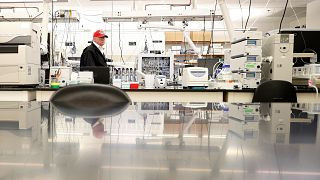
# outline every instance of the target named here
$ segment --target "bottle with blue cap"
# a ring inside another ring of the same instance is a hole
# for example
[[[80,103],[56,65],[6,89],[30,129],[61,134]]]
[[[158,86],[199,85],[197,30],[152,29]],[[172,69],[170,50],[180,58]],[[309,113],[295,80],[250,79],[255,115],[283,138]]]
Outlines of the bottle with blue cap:
[[[230,65],[228,64],[223,64],[222,69],[218,75],[217,74],[217,79],[222,80],[232,80],[232,73],[230,67]]]

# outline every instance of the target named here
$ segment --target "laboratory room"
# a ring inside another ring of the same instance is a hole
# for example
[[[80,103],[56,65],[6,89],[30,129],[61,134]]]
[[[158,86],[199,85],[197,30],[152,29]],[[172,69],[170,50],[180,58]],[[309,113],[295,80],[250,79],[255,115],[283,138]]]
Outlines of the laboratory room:
[[[0,180],[183,180],[320,180],[320,101],[318,90],[320,86],[320,0],[98,0],[0,0]]]

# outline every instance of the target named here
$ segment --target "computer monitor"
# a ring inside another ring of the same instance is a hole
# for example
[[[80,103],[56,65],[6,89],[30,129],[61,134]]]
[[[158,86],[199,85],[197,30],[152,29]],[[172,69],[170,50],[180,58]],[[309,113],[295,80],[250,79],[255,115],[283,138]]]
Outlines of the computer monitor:
[[[320,62],[320,49],[319,42],[320,34],[320,30],[297,29],[296,29],[285,29],[280,31],[283,34],[294,34],[294,53],[309,53],[316,52],[317,54],[317,62]],[[300,57],[294,65],[296,67],[302,66],[306,63],[310,63],[310,59],[308,58],[303,58],[302,60]]]
[[[84,67],[80,67],[80,71],[92,71],[93,73],[94,79],[94,83],[105,84],[109,84],[110,82],[110,69],[109,67],[97,66],[86,66]]]

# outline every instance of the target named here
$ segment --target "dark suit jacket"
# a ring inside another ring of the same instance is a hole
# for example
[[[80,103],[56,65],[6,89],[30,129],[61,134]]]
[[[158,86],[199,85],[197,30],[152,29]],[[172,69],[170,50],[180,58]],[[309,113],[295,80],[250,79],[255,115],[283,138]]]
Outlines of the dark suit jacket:
[[[100,119],[98,118],[83,118],[84,120],[92,126]]]
[[[81,56],[80,63],[80,67],[89,66],[107,66],[106,61],[110,62],[113,61],[109,59],[107,60],[98,48],[92,43],[92,44],[84,49],[82,54]]]

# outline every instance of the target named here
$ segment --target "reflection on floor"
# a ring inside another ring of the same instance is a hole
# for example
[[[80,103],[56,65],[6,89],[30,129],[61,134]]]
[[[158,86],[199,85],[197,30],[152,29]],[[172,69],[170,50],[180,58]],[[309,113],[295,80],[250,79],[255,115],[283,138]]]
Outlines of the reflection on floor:
[[[283,103],[261,104],[235,104],[196,102],[181,103],[177,102],[134,102],[127,109],[120,113],[112,116],[94,117],[80,117],[76,115],[63,114],[46,102],[0,102],[0,179],[111,179],[182,179],[186,180],[225,179],[320,179],[320,141],[318,120],[320,112],[320,104],[291,104]]]

